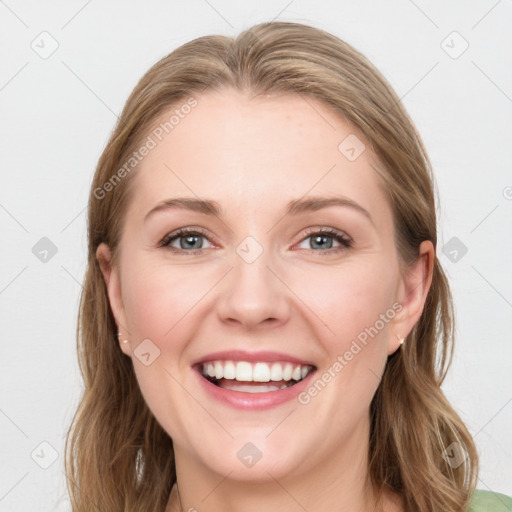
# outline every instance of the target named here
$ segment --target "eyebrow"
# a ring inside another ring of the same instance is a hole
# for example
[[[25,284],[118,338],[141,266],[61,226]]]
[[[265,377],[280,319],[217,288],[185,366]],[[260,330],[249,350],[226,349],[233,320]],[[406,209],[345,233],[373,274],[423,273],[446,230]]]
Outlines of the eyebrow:
[[[342,196],[328,197],[310,196],[305,198],[290,201],[287,205],[285,215],[296,215],[310,211],[316,211],[333,206],[349,207],[363,214],[373,224],[375,224],[369,212],[363,207],[351,199]],[[144,223],[155,213],[168,210],[177,209],[192,211],[212,216],[222,217],[222,207],[217,201],[205,199],[200,199],[192,197],[168,198],[158,204],[145,215]]]

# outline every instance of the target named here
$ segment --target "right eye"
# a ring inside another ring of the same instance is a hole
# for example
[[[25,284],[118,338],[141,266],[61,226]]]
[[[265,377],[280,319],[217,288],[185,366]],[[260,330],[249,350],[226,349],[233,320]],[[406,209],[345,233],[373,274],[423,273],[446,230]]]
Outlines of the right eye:
[[[165,236],[159,244],[160,247],[167,248],[173,252],[178,253],[187,253],[200,254],[204,251],[203,244],[199,241],[202,239],[209,239],[201,229],[195,228],[194,229],[188,228],[180,228],[180,229]],[[172,245],[176,241],[178,241],[180,247],[176,247]]]

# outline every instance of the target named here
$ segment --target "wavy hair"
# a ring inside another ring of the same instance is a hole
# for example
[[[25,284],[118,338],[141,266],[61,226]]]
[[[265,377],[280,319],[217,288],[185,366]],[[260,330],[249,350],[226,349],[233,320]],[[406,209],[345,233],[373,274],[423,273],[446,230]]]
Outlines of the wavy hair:
[[[420,136],[396,93],[377,69],[365,57],[346,42],[325,31],[304,24],[285,22],[267,22],[250,27],[235,38],[217,35],[201,37],[184,44],[152,66],[133,89],[97,165],[88,202],[88,261],[78,315],[77,352],[85,388],[67,434],[65,468],[73,512],[114,511],[164,512],[176,474],[172,441],[148,409],[137,382],[131,360],[120,351],[105,284],[95,252],[102,241],[110,247],[115,262],[127,206],[134,191],[129,187],[135,171],[120,173],[121,167],[149,133],[157,118],[174,106],[200,96],[202,92],[230,87],[255,95],[292,93],[320,100],[359,131],[378,159],[378,169],[393,213],[396,247],[404,266],[417,259],[419,246],[425,239],[437,243],[435,194],[431,165]],[[408,512],[458,512],[466,510],[477,481],[478,457],[472,435],[440,389],[453,355],[454,313],[448,281],[436,256],[431,284],[422,314],[402,348],[389,357],[379,386],[370,405],[369,478],[377,491],[388,487],[400,494]],[[445,450],[455,448],[464,453],[464,461],[453,468]],[[123,174],[106,193],[105,183]]]

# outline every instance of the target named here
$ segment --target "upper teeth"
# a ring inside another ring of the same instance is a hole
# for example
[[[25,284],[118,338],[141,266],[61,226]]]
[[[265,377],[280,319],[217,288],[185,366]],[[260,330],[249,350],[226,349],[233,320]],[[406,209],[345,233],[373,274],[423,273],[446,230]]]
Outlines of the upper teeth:
[[[202,371],[203,375],[220,379],[234,379],[238,381],[251,382],[249,381],[258,382],[301,380],[308,374],[312,367],[308,365],[293,364],[289,362],[276,362],[270,363],[262,362],[252,363],[244,361],[237,362],[216,360],[202,364]]]

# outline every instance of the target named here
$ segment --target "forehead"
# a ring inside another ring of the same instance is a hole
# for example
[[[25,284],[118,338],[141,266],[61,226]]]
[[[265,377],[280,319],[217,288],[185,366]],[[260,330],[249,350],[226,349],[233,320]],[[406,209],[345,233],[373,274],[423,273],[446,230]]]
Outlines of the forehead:
[[[175,196],[192,196],[216,198],[222,203],[236,203],[247,209],[275,207],[306,195],[342,194],[369,207],[386,207],[377,174],[371,165],[378,165],[367,143],[358,130],[321,101],[296,94],[276,95],[250,98],[247,94],[229,89],[197,95],[195,107],[180,110],[180,103],[171,107],[155,121],[149,136],[155,145],[140,162],[134,176],[135,199],[138,208],[146,209],[165,198]]]

